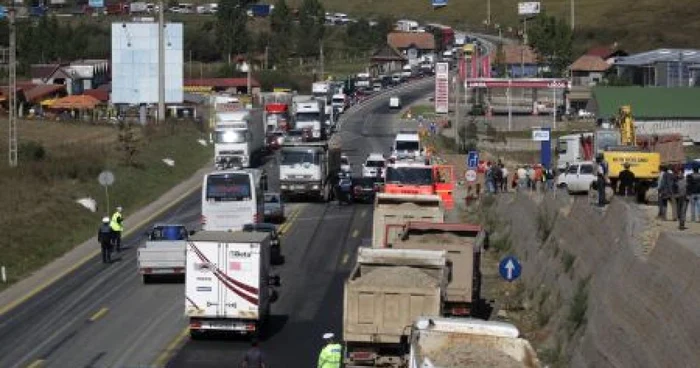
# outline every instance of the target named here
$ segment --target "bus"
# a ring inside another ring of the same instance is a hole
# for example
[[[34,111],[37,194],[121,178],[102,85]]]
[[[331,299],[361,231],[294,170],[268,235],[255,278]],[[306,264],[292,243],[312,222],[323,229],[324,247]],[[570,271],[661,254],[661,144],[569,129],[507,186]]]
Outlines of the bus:
[[[262,223],[264,214],[264,193],[267,188],[267,177],[265,171],[258,169],[244,169],[238,170],[215,171],[204,176],[202,188],[202,210],[201,216],[202,230],[209,231],[238,231],[243,229],[244,225],[254,223]]]

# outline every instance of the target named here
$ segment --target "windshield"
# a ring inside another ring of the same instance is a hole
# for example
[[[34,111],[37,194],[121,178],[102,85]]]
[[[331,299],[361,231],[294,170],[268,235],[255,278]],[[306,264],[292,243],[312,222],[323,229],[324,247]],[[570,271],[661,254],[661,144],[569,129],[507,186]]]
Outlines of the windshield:
[[[415,141],[396,141],[395,144],[395,149],[398,151],[418,151],[419,149],[419,142]]]
[[[619,134],[615,132],[599,132],[596,138],[598,147],[596,148],[599,150],[606,150],[610,147],[619,146]]]
[[[380,161],[370,160],[372,161],[367,161],[365,165],[366,167],[377,168],[381,168],[385,166],[385,162],[384,161]]]
[[[344,165],[349,165],[349,161],[347,157],[341,157],[341,164]]]
[[[215,136],[215,143],[242,143],[246,142],[247,130],[218,130],[214,132]]]
[[[251,200],[252,196],[251,191],[250,177],[246,174],[221,174],[219,175],[211,175],[207,177],[206,192],[206,199],[209,201],[214,201],[218,202],[223,201],[246,201]]]
[[[282,158],[281,165],[291,165],[307,163],[318,165],[321,158],[313,151],[286,151],[281,154]]]
[[[317,113],[297,113],[296,116],[296,121],[299,122],[314,122],[319,121],[319,114]]]
[[[559,140],[558,149],[559,154],[566,154],[568,147],[568,141],[566,140]]]
[[[342,98],[334,98],[333,101],[333,103],[343,103],[346,101]]]
[[[404,167],[400,168],[388,167],[386,173],[386,182],[393,184],[401,184],[424,185],[432,185],[433,181],[432,175],[432,171],[430,168],[414,167]]]

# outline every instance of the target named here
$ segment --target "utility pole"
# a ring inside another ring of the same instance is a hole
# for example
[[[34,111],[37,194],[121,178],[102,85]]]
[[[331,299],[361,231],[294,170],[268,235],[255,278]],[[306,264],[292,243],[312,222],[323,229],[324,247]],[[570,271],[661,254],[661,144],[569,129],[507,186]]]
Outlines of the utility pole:
[[[683,77],[683,51],[679,51],[678,72],[678,84],[679,88],[684,86]]]
[[[571,30],[574,31],[575,27],[575,0],[571,0],[570,7],[570,14],[571,20],[570,18],[571,26]]]
[[[324,79],[324,55],[323,44],[323,40],[321,40],[320,45],[320,80],[323,81]]]
[[[269,55],[269,45],[265,47],[265,56],[264,61],[265,59],[264,65],[264,69],[267,70],[268,68],[269,63],[268,59]]]
[[[18,152],[17,117],[17,98],[16,91],[17,87],[16,80],[16,31],[15,14],[14,1],[9,9],[9,83],[9,150],[9,167],[18,167]]]
[[[487,0],[487,26],[490,26],[491,24],[491,0]]]
[[[459,151],[461,147],[460,145],[461,143],[459,134],[461,122],[460,107],[460,88],[459,75],[453,81],[455,88],[454,87],[455,93],[455,122],[454,127],[455,141],[455,145]]]
[[[157,116],[158,122],[165,122],[165,55],[164,32],[165,25],[164,18],[164,11],[165,3],[160,0],[159,7],[158,30],[158,112]]]

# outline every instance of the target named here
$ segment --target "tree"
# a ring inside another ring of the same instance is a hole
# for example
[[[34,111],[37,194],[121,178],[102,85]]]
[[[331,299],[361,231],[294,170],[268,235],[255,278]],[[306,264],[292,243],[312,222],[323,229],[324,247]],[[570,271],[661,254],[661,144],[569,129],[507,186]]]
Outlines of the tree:
[[[346,28],[346,44],[358,50],[365,51],[369,49],[373,46],[372,31],[368,21],[361,17],[357,22],[349,24]]]
[[[394,30],[394,20],[388,17],[384,16],[378,19],[376,24],[372,28],[372,40],[373,46],[377,47],[381,47],[387,44],[387,35]]]
[[[117,150],[123,153],[123,164],[127,166],[136,166],[135,159],[139,151],[138,146],[140,141],[136,134],[132,123],[130,122],[119,121],[118,126],[118,143]]]
[[[274,10],[270,17],[271,38],[270,45],[270,57],[273,63],[277,64],[285,62],[289,57],[294,47],[293,38],[289,36],[294,34],[294,27],[290,10],[285,0],[277,0]]]
[[[325,16],[324,9],[318,0],[304,0],[299,12],[299,19],[298,36],[297,51],[299,55],[305,57],[318,55],[320,50],[320,45],[323,41]]]
[[[250,39],[246,26],[247,22],[247,16],[246,12],[248,7],[253,1],[249,0],[222,0],[219,4],[219,8],[216,15],[216,20],[215,29],[218,43],[222,56],[226,60],[230,60],[231,57],[248,51]]]
[[[540,13],[534,20],[528,30],[528,40],[531,47],[539,54],[543,61],[549,64],[552,70],[552,74],[562,77],[572,59],[573,34],[568,24],[564,21],[548,15],[545,13]]]

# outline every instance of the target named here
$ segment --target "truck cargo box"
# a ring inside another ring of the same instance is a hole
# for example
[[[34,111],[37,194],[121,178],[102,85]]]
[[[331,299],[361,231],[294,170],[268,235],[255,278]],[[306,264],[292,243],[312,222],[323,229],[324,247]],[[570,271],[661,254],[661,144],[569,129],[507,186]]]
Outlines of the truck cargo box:
[[[372,248],[383,248],[397,237],[403,226],[409,221],[434,222],[444,222],[445,218],[445,212],[440,197],[435,195],[391,194],[381,193],[376,196],[374,210],[372,244]]]
[[[450,315],[463,316],[470,315],[473,310],[473,304],[479,301],[480,293],[481,273],[479,268],[481,251],[486,239],[486,233],[480,225],[452,223],[408,222],[402,229],[400,236],[387,246],[396,249],[442,250],[447,252],[449,279],[446,291],[446,299],[445,314]]]
[[[375,249],[364,248],[359,250],[357,263],[345,285],[344,306],[344,337],[347,342],[399,343],[402,337],[409,332],[405,329],[420,315],[440,315],[442,308],[443,291],[446,284],[446,251]]]

